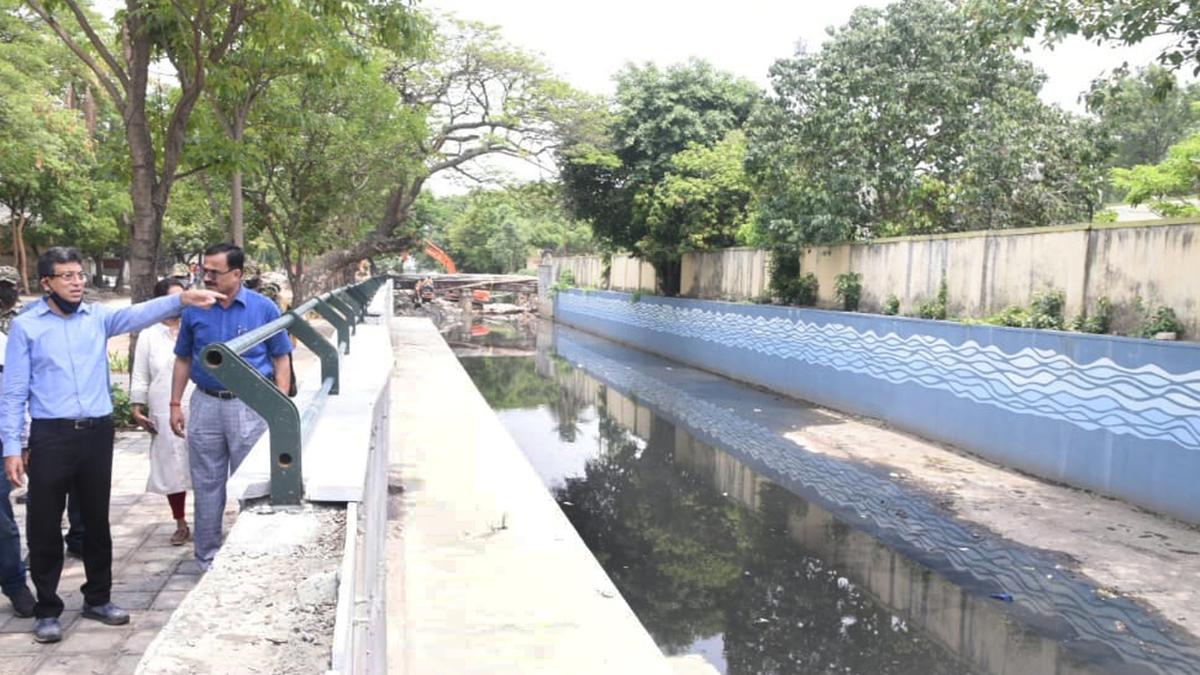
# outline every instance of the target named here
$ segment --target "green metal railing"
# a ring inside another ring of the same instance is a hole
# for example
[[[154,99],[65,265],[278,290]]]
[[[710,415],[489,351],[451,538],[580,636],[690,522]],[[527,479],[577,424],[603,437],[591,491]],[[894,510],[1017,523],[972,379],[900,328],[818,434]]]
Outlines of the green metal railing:
[[[380,276],[315,297],[283,314],[272,322],[225,342],[211,344],[204,348],[201,356],[204,367],[228,389],[265,419],[269,429],[271,461],[270,496],[273,505],[300,505],[303,491],[301,454],[303,446],[327,397],[338,394],[340,382],[340,354],[349,354],[351,337],[366,314],[369,303],[383,284],[390,282],[390,277]],[[289,331],[319,357],[321,365],[321,387],[309,406],[301,412],[293,400],[246,362],[241,354],[284,330]],[[319,334],[303,317],[313,310],[336,328],[336,346]]]

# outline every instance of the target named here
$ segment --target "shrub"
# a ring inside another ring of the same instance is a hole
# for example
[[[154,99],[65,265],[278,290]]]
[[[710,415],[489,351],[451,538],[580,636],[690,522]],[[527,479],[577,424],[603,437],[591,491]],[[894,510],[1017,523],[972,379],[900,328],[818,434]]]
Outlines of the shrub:
[[[894,316],[899,313],[900,306],[900,302],[898,298],[895,294],[890,294],[885,301],[881,310],[884,315]]]
[[[836,277],[835,288],[836,297],[842,302],[842,308],[846,311],[857,311],[859,306],[862,292],[861,274],[853,272],[840,274]]]
[[[812,306],[816,304],[819,290],[819,282],[815,274],[810,272],[802,275],[795,281],[793,299],[794,304],[805,306]]]
[[[984,319],[984,323],[991,325],[1011,327],[1025,327],[1029,322],[1029,315],[1026,309],[1018,306],[1013,305],[1007,307],[999,313],[990,316]]]
[[[134,422],[132,416],[132,407],[128,393],[121,387],[117,384],[113,384],[110,392],[113,408],[112,417],[114,426],[118,428],[125,428],[134,426]]]
[[[130,360],[127,352],[119,351],[108,352],[109,370],[118,373],[128,373],[130,366]]]
[[[917,307],[917,314],[920,318],[942,320],[946,319],[947,313],[948,285],[944,276],[939,285],[939,289],[936,299],[928,299],[919,303]]]
[[[1139,330],[1139,335],[1144,338],[1152,338],[1157,334],[1163,332],[1174,332],[1178,338],[1182,336],[1184,328],[1171,307],[1160,306],[1155,309],[1141,326]]]
[[[1032,298],[1026,327],[1042,329],[1051,329],[1062,330],[1064,326],[1063,310],[1065,303],[1065,294],[1060,290],[1051,289],[1046,291],[1035,293]]]
[[[1112,307],[1111,301],[1103,296],[1097,300],[1095,310],[1090,314],[1085,312],[1071,321],[1070,329],[1075,331],[1096,334],[1108,334],[1111,325]]]

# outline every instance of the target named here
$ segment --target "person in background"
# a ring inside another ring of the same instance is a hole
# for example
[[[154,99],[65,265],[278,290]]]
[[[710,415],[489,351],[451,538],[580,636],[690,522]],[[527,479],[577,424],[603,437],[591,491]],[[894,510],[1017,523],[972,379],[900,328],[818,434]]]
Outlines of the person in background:
[[[32,616],[36,601],[27,584],[26,571],[22,556],[19,529],[15,519],[10,496],[12,486],[6,479],[0,482],[0,589],[12,604],[14,615],[24,618]],[[19,275],[16,269],[10,266],[0,266],[0,353],[2,353],[12,321],[18,314],[20,305],[17,289]],[[0,379],[3,372],[3,361],[0,355]]]
[[[191,488],[187,443],[170,432],[170,406],[175,344],[181,319],[173,317],[142,331],[137,342],[132,369],[130,394],[133,419],[152,435],[150,450],[150,471],[146,491],[166,495],[177,528],[168,541],[171,545],[180,546],[189,541],[191,536],[185,512],[186,492]],[[178,294],[185,290],[183,281],[173,276],[161,279],[154,288],[154,297]]]
[[[201,569],[208,570],[221,544],[227,482],[266,429],[266,421],[202,367],[201,351],[211,343],[225,341],[269,323],[280,316],[279,310],[270,300],[242,286],[245,258],[241,248],[231,243],[220,243],[205,249],[203,270],[205,287],[221,292],[224,299],[209,310],[184,310],[175,350],[170,419],[172,432],[187,439],[193,490],[194,532],[194,554]],[[286,331],[281,331],[241,354],[248,363],[285,393],[289,390],[291,381],[288,358],[293,348]],[[196,386],[187,417],[183,414],[182,398],[189,377]]]
[[[68,491],[78,499],[84,523],[83,557],[86,579],[81,589],[83,596],[82,617],[115,626],[129,623],[129,613],[112,602],[112,546],[109,519],[114,433],[106,340],[114,335],[143,329],[181,312],[184,306],[208,307],[225,297],[210,290],[192,290],[119,309],[82,301],[88,278],[82,267],[83,257],[77,249],[55,246],[46,250],[38,259],[37,272],[45,296],[21,313],[12,323],[5,352],[5,373],[0,401],[0,436],[6,476],[13,486],[23,486],[28,478],[27,527],[30,572],[36,592],[34,639],[40,643],[59,642],[63,636],[59,618],[65,605],[57,593],[63,565],[62,517]],[[32,418],[27,454],[21,452],[26,409]]]
[[[187,264],[183,263],[177,263],[172,266],[169,277],[176,280],[181,284],[181,288],[185,290],[192,286],[193,275],[191,270]]]

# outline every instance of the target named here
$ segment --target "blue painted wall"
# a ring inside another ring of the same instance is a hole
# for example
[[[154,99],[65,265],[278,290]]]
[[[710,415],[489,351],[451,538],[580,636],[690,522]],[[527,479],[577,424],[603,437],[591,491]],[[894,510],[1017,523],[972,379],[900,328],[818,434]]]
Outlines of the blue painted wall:
[[[949,442],[992,460],[1047,478],[1111,495],[1200,524],[1200,347],[1190,344],[995,327],[862,314],[645,296],[635,303],[627,293],[570,291],[559,292],[554,313],[557,321],[679,361],[843,411],[875,417],[928,438]]]

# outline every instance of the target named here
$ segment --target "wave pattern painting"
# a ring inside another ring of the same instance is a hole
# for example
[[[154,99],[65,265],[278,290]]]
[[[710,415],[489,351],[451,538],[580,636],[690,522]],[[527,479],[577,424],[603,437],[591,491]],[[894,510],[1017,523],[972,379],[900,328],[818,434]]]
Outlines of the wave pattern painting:
[[[594,318],[674,336],[689,338],[796,362],[867,376],[894,384],[908,384],[951,393],[956,397],[1018,413],[1060,420],[1084,429],[1172,442],[1189,449],[1200,450],[1200,369],[1176,375],[1152,364],[1128,369],[1105,357],[1083,365],[1056,351],[1028,348],[1012,353],[971,340],[955,345],[933,335],[900,336],[894,333],[863,332],[839,322],[818,323],[779,317],[770,318],[695,307],[684,307],[589,294],[563,293],[558,296],[559,312]]]

